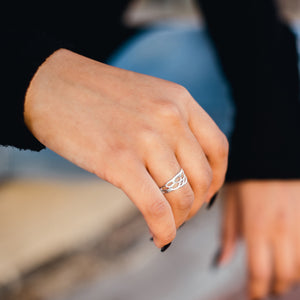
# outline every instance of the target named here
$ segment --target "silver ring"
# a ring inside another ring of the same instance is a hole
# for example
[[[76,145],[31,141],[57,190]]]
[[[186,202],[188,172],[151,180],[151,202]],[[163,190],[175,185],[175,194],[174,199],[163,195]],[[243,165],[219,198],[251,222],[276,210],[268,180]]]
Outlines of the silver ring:
[[[164,185],[161,187],[160,188],[160,189],[163,194],[168,193],[172,191],[176,190],[182,187],[186,184],[188,183],[187,178],[182,168],[180,171]]]

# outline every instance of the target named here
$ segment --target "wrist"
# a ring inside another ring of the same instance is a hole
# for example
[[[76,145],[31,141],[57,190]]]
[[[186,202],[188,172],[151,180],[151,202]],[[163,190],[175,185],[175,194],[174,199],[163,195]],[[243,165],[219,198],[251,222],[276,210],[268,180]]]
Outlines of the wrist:
[[[37,138],[38,124],[36,124],[37,116],[40,115],[40,111],[41,107],[46,105],[49,99],[47,96],[51,84],[52,78],[58,77],[57,71],[63,67],[63,61],[69,56],[73,54],[73,52],[69,50],[61,48],[52,53],[38,68],[32,78],[30,82],[25,95],[24,104],[24,121],[26,126],[33,135]]]

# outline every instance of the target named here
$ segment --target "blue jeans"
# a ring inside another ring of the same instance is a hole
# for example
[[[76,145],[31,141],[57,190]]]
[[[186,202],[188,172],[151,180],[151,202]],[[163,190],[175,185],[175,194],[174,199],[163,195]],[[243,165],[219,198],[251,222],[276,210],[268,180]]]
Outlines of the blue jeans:
[[[233,128],[233,122],[235,109],[231,97],[226,79],[222,72],[216,53],[207,32],[203,26],[185,23],[171,23],[169,24],[160,24],[144,29],[139,34],[129,41],[111,57],[108,63],[118,67],[176,82],[186,87],[194,98],[207,112],[229,138]],[[298,51],[300,55],[300,23],[292,25],[294,32],[298,38]]]
[[[108,61],[109,64],[122,68],[172,81],[182,85],[189,91],[194,98],[210,115],[224,133],[229,136],[232,130],[234,113],[234,108],[226,80],[222,73],[216,54],[206,31],[199,25],[183,23],[158,24],[143,30],[119,49]]]

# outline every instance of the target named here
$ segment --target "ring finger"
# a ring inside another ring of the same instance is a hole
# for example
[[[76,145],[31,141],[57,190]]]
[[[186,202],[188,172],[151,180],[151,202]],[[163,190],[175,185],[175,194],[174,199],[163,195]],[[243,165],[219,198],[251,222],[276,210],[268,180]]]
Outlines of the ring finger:
[[[181,168],[173,151],[168,146],[164,145],[158,145],[154,151],[149,151],[147,158],[146,164],[148,171],[152,177],[159,187],[164,186],[167,182],[175,177],[179,172]],[[185,221],[190,211],[194,201],[194,193],[188,181],[187,183],[177,189],[170,192],[164,194],[166,198],[170,204],[174,217],[175,223],[177,228]]]

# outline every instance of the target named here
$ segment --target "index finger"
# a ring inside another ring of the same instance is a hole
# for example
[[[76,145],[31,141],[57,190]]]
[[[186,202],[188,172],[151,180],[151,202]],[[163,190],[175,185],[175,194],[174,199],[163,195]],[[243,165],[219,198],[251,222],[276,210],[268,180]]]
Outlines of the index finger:
[[[134,161],[130,161],[130,170],[127,168],[121,168],[118,172],[120,187],[133,202],[141,212],[153,236],[153,240],[157,247],[160,248],[172,242],[176,235],[176,228],[175,221],[171,206],[151,176],[146,169],[142,162]]]

